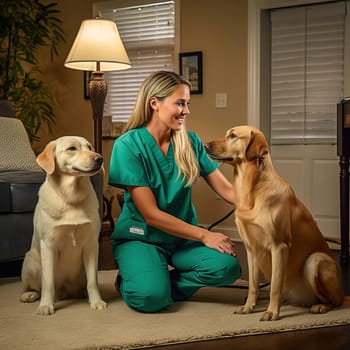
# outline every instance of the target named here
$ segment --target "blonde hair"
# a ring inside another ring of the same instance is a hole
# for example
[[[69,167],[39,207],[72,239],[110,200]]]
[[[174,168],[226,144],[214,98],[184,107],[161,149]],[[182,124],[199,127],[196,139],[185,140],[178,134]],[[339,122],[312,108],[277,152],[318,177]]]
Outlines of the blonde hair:
[[[151,99],[155,97],[161,101],[172,94],[177,87],[182,84],[191,87],[190,83],[180,75],[174,72],[168,71],[157,71],[148,76],[143,82],[139,91],[134,110],[129,120],[124,128],[123,132],[143,126],[144,126],[151,120],[153,111],[151,107]],[[171,140],[174,150],[175,161],[179,169],[179,177],[181,173],[186,181],[186,186],[191,186],[199,175],[199,169],[198,162],[188,135],[188,134],[184,125],[179,131],[172,131]]]

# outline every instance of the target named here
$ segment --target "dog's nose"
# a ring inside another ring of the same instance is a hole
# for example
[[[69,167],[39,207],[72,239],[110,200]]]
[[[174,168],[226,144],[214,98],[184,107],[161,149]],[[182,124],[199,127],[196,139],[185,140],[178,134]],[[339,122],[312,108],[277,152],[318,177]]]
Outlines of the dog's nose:
[[[103,157],[99,155],[95,157],[94,160],[96,163],[96,165],[101,166],[103,162]]]

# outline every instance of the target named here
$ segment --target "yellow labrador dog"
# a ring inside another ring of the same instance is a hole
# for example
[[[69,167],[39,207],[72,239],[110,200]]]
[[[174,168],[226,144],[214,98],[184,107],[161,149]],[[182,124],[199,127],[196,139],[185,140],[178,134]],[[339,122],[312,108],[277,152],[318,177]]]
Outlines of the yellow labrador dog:
[[[31,248],[27,253],[24,260],[22,270],[22,277],[23,293],[19,299],[23,302],[33,302],[41,298],[37,311],[38,315],[49,315],[54,313],[54,302],[56,298],[61,299],[69,297],[85,297],[87,289],[90,304],[92,309],[104,309],[107,305],[101,298],[98,287],[97,276],[98,250],[98,239],[100,228],[99,206],[97,198],[89,177],[103,169],[103,159],[101,155],[94,152],[91,145],[85,138],[74,136],[64,136],[49,143],[41,154],[37,156],[37,161],[47,174],[46,179],[39,191],[39,198],[34,215],[34,231]]]
[[[262,314],[261,321],[275,320],[279,318],[280,307],[283,300],[294,304],[309,305],[311,313],[324,313],[334,307],[341,305],[344,299],[336,263],[332,256],[329,248],[316,223],[308,210],[296,196],[292,189],[276,172],[273,167],[266,138],[259,129],[249,126],[238,126],[228,130],[224,138],[212,141],[206,145],[207,151],[212,159],[232,165],[234,170],[233,182],[236,201],[236,224],[247,251],[249,278],[249,288],[248,295],[245,305],[238,307],[235,313],[244,314],[251,313],[256,305],[258,290],[259,269],[271,283],[270,288],[270,300],[267,310]]]

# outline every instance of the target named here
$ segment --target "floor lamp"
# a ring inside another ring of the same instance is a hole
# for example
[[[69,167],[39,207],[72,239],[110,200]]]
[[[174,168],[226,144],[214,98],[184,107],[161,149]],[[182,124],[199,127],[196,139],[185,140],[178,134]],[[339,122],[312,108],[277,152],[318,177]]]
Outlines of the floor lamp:
[[[102,153],[102,124],[104,105],[107,92],[107,84],[103,76],[105,71],[111,71],[127,69],[131,67],[129,59],[121,39],[116,25],[114,21],[97,18],[96,19],[84,20],[81,24],[80,28],[64,64],[68,68],[86,71],[92,71],[91,79],[89,83],[89,92],[93,114],[94,128],[94,146],[96,152]]]

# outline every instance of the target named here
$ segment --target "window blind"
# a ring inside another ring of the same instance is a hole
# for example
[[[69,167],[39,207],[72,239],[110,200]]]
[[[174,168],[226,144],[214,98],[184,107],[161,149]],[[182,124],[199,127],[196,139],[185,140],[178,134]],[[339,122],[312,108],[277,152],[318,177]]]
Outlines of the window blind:
[[[325,4],[275,10],[271,11],[271,142],[284,140],[297,139],[307,143],[312,140],[336,140],[336,104],[343,95],[344,71],[344,36],[345,2],[338,2]]]
[[[156,2],[144,5],[120,8],[113,8],[105,10],[101,10],[99,14],[101,18],[110,19],[116,22],[121,37],[129,57],[131,64],[131,68],[127,70],[108,72],[105,73],[105,78],[108,84],[108,89],[105,106],[104,115],[112,115],[112,121],[125,122],[129,119],[130,115],[133,110],[139,88],[144,79],[152,72],[158,70],[174,70],[175,46],[175,5],[174,1],[168,1]]]

